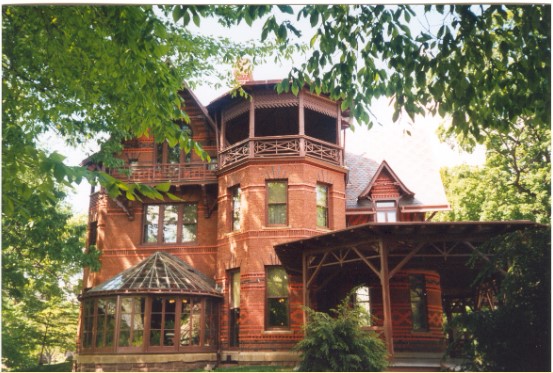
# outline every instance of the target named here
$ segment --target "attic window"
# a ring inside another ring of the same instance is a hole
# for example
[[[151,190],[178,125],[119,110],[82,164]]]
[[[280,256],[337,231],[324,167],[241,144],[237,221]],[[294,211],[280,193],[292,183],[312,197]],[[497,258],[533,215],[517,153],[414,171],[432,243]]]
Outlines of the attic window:
[[[376,215],[376,222],[397,222],[397,207],[395,201],[375,201]]]

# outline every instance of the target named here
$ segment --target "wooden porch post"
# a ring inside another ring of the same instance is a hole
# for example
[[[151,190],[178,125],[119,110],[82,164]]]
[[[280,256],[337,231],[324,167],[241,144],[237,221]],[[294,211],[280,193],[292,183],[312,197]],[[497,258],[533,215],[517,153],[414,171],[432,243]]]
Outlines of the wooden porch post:
[[[303,303],[304,309],[302,310],[303,316],[303,324],[305,325],[307,322],[307,318],[306,314],[305,307],[309,307],[309,294],[308,290],[307,271],[307,257],[305,253],[302,253],[302,277],[303,287],[302,285],[303,293]]]
[[[388,249],[383,240],[379,240],[379,244],[380,260],[381,264],[380,277],[382,291],[383,313],[384,318],[383,323],[385,339],[389,355],[393,356],[394,352],[393,339],[391,302],[390,295],[389,277],[388,260]]]
[[[304,157],[306,153],[305,148],[305,123],[304,100],[304,92],[300,90],[298,97],[298,115],[300,143],[300,156]]]
[[[250,97],[249,119],[249,157],[252,158],[255,156],[254,151],[254,142],[253,138],[255,137],[255,106],[254,97],[252,94]]]

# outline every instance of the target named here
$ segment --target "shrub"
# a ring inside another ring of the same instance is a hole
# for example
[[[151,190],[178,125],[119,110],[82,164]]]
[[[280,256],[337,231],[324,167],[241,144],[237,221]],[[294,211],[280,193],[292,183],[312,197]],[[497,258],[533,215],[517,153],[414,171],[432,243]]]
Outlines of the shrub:
[[[295,346],[295,350],[300,351],[302,359],[299,367],[299,371],[381,371],[387,367],[387,351],[384,343],[375,332],[362,330],[361,326],[364,319],[368,317],[360,307],[349,305],[349,296],[339,304],[336,310],[331,310],[335,317],[325,313],[307,309],[308,322],[305,328],[305,338]]]
[[[453,322],[453,327],[460,331],[461,341],[454,340],[449,349],[454,350],[459,341],[466,359],[463,369],[473,371],[551,371],[551,275],[550,262],[551,235],[548,228],[515,232],[490,242],[496,268],[507,268],[506,275],[503,279],[498,296],[499,303],[497,308],[480,310],[456,317]],[[481,277],[486,279],[488,273],[483,272]],[[490,266],[489,273],[494,268]]]

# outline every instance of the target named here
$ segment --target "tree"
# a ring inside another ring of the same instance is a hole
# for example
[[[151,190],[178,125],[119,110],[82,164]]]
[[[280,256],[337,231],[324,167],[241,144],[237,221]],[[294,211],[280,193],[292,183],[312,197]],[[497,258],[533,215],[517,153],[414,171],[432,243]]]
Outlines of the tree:
[[[429,112],[452,116],[452,131],[470,136],[481,142],[483,129],[496,129],[504,132],[523,118],[527,125],[543,128],[549,126],[551,116],[550,111],[551,10],[549,5],[494,5],[430,5],[422,7],[371,5],[306,5],[297,10],[297,21],[308,21],[315,32],[310,44],[311,48],[306,63],[294,68],[278,87],[279,91],[298,92],[300,87],[307,85],[312,91],[328,93],[332,99],[342,100],[342,108],[350,108],[359,122],[370,124],[370,105],[374,99],[385,95],[392,98],[394,103],[394,121],[405,111],[413,121],[416,114]],[[272,37],[284,47],[301,34],[299,27],[289,20],[278,21],[270,6],[232,6],[215,9],[215,13],[222,16],[225,24],[232,25],[244,21],[249,24],[256,19],[265,19],[260,39],[267,40]],[[294,14],[294,8],[279,5],[280,12]]]
[[[506,277],[502,280],[498,296],[499,306],[495,309],[483,309],[459,317],[454,323],[458,329],[464,330],[464,352],[466,357],[465,368],[471,371],[551,371],[551,273],[550,269],[551,251],[551,235],[548,228],[514,232],[490,242],[484,250],[494,255],[494,260],[481,275],[482,281],[490,278],[498,267],[506,269]]]
[[[352,297],[348,296],[338,305],[337,309],[331,311],[334,315],[307,309],[308,322],[305,326],[305,338],[295,346],[295,350],[302,352],[299,371],[383,371],[387,366],[387,352],[384,342],[374,331],[365,331],[361,329],[362,321],[369,317],[359,306],[349,304]]]
[[[481,166],[470,166],[464,165],[442,169],[442,177],[452,209],[436,217],[441,220],[453,221],[474,220],[530,220],[545,224],[550,223],[551,213],[551,164],[550,159],[551,145],[551,133],[549,128],[540,128],[519,124],[506,133],[490,130],[484,130],[487,135],[484,144],[487,150],[485,164]],[[461,139],[461,146],[466,149],[471,147]]]
[[[65,166],[63,157],[56,153],[49,153],[36,144],[46,133],[54,133],[64,142],[75,145],[91,139],[100,142],[102,148],[95,158],[107,167],[116,167],[122,164],[112,155],[121,149],[121,140],[152,134],[158,142],[168,141],[172,147],[179,142],[182,149],[195,151],[206,158],[206,153],[179,130],[176,120],[188,121],[182,98],[178,93],[185,81],[190,87],[214,77],[220,82],[228,80],[218,67],[219,63],[232,63],[246,53],[255,57],[265,55],[272,47],[259,48],[254,44],[240,45],[227,39],[217,39],[195,35],[183,28],[178,28],[159,11],[150,6],[7,6],[2,8],[3,52],[2,128],[3,214],[27,214],[26,201],[33,193],[46,203],[55,200],[54,185],[72,185],[87,177],[91,183],[101,182],[113,196],[127,190],[130,197],[136,191],[153,194],[160,190],[125,185],[103,173],[94,173],[82,168]]]
[[[56,350],[74,350],[77,327],[78,303],[76,299],[76,290],[71,287],[83,266],[97,267],[97,251],[91,249],[85,252],[84,247],[85,217],[73,219],[68,207],[60,204],[64,194],[56,191],[56,197],[60,200],[53,206],[45,206],[36,195],[27,200],[27,208],[32,219],[22,215],[3,215],[2,220],[3,241],[2,254],[2,340],[3,362],[9,369],[27,369],[38,364],[40,356]]]

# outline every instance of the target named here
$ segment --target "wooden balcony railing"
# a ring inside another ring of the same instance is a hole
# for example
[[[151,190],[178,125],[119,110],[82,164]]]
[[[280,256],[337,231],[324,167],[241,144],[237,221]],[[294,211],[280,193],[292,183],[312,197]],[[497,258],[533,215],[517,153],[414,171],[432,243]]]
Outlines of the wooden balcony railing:
[[[115,169],[110,172],[111,175],[119,179],[130,182],[138,182],[146,184],[154,184],[162,182],[170,182],[180,184],[217,183],[216,172],[217,168],[215,164],[211,164],[200,162],[198,163],[168,164],[157,164],[131,165],[122,168],[122,172],[117,172]]]
[[[305,156],[320,159],[333,164],[340,165],[342,160],[342,150],[340,146],[307,136],[294,136],[263,137],[247,139],[232,145],[221,152],[219,156],[221,168],[235,164],[247,158],[267,158],[274,157]]]

